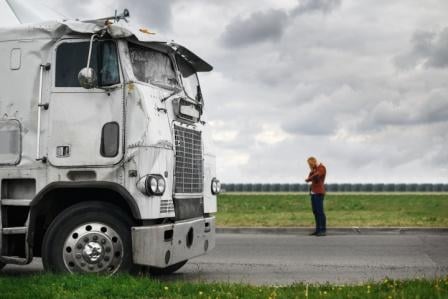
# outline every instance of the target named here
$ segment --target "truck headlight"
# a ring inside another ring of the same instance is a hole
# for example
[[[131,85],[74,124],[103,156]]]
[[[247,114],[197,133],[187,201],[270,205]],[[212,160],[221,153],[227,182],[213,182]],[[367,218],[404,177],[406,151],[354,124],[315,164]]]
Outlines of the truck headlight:
[[[165,178],[160,177],[157,182],[157,192],[158,192],[162,194],[165,192],[166,184],[165,180],[163,179]]]
[[[166,184],[165,180],[162,176],[158,175],[148,175],[146,178],[145,187],[146,185],[146,193],[149,195],[156,195],[160,196],[164,193],[166,188]]]
[[[211,191],[213,195],[214,195],[218,194],[221,190],[221,185],[220,181],[215,178],[213,179],[212,180],[211,187]]]

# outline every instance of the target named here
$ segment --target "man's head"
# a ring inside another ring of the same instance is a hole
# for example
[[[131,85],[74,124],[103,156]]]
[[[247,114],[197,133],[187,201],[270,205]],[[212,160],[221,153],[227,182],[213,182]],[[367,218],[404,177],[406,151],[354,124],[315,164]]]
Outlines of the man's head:
[[[318,163],[316,158],[314,157],[309,157],[307,160],[309,166],[311,170],[312,170],[317,167]]]

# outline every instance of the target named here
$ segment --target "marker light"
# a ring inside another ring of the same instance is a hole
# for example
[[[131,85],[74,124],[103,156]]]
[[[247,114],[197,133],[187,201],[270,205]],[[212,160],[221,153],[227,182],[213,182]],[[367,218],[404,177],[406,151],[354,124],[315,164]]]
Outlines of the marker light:
[[[215,195],[219,193],[221,189],[221,185],[220,181],[215,178],[213,178],[211,184],[211,191],[213,195]]]

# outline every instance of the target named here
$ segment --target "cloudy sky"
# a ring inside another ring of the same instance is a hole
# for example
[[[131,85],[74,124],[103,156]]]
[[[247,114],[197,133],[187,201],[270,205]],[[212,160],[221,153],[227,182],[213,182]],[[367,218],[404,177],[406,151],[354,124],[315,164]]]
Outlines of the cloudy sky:
[[[243,0],[178,0],[88,1],[42,0],[65,16],[86,18],[108,15],[116,8],[129,8],[133,21],[140,23],[187,46],[215,66],[214,72],[200,75],[206,102],[207,121],[213,129],[217,155],[219,177],[225,182],[302,182],[307,172],[306,158],[311,155],[318,157],[328,168],[328,182],[448,182],[448,1],[444,0]]]

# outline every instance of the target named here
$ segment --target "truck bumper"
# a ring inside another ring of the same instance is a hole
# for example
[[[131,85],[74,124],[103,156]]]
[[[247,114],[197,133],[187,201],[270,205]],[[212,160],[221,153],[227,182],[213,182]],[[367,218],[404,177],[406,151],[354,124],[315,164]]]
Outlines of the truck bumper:
[[[180,221],[173,224],[138,227],[132,227],[133,260],[135,264],[164,268],[206,253],[215,247],[215,216],[206,218],[198,218],[190,220]]]

